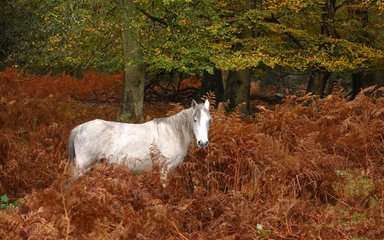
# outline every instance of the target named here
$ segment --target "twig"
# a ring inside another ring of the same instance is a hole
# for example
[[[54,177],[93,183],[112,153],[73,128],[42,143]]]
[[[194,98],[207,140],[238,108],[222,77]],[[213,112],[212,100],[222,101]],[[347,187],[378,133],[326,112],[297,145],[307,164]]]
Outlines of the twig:
[[[178,228],[172,221],[167,218],[166,218],[172,225],[175,229],[177,233],[177,235],[178,233],[180,237],[185,240],[189,240],[189,238],[188,238],[182,234]]]
[[[66,236],[65,239],[67,240],[69,239],[70,225],[70,218],[68,217],[68,213],[66,204],[64,195],[62,187],[62,183],[60,186],[60,187],[62,198],[63,207],[64,207],[65,218],[67,222]]]
[[[349,208],[350,208],[352,207],[348,205],[348,204],[341,200],[329,193],[326,194],[330,196],[340,203]]]

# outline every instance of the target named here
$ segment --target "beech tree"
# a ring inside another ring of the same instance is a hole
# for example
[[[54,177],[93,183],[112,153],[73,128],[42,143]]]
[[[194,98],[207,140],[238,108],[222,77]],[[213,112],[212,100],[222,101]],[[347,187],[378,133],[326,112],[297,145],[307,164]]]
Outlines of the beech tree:
[[[145,73],[145,67],[143,63],[138,62],[138,59],[142,57],[141,48],[139,44],[137,33],[134,26],[135,24],[136,8],[133,0],[120,0],[122,28],[122,42],[124,69],[123,85],[120,112],[120,119],[127,121],[138,120],[143,121],[143,107],[144,95]]]
[[[202,82],[214,81],[214,85],[203,89],[215,89],[219,92],[225,89],[225,96],[233,106],[248,100],[250,76],[255,73],[270,69],[296,74],[306,74],[310,75],[307,91],[324,96],[330,75],[337,73],[353,76],[354,95],[374,71],[384,71],[384,33],[383,29],[384,5],[382,0],[315,0],[303,1],[247,0],[221,1],[213,0],[174,0],[66,1],[50,1],[40,0],[38,5],[34,5],[24,0],[5,1],[3,12],[8,16],[7,25],[14,40],[7,51],[7,63],[42,73],[66,71],[78,75],[87,68],[110,72],[125,70],[128,74],[124,74],[131,86],[125,85],[125,95],[122,102],[138,102],[137,110],[143,96],[144,63],[148,71],[182,72],[206,77]],[[228,82],[218,82],[222,71],[230,71]],[[140,117],[142,112],[134,110],[132,117]],[[10,13],[18,17],[12,19]],[[122,108],[122,113],[129,111]],[[128,108],[136,109],[133,105]]]
[[[182,71],[204,71],[204,77],[216,80],[220,70],[230,71],[230,80],[225,84],[226,90],[226,96],[234,106],[239,103],[247,101],[247,95],[248,83],[242,85],[243,79],[249,80],[252,71],[268,68],[278,69],[295,74],[300,73],[308,73],[310,77],[308,84],[307,91],[323,96],[331,73],[350,73],[383,69],[383,44],[368,44],[352,37],[350,32],[356,32],[355,37],[360,35],[357,30],[366,28],[355,14],[349,14],[360,9],[365,9],[370,13],[369,27],[376,35],[375,41],[369,42],[383,42],[382,23],[382,1],[344,1],[338,0],[306,1],[297,0],[291,1],[204,1],[173,1],[157,1],[151,11],[146,12],[150,24],[156,25],[156,32],[153,36],[150,31],[146,31],[153,39],[145,57],[151,66]],[[239,97],[239,91],[244,92],[243,97]],[[243,7],[252,4],[256,7]]]

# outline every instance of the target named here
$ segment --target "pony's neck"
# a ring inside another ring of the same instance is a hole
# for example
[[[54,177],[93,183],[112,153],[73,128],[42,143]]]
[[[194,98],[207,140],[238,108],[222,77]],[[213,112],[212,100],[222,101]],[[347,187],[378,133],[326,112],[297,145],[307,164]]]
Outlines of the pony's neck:
[[[177,116],[181,118],[181,120],[180,120],[182,124],[181,125],[183,128],[183,132],[189,134],[191,137],[192,139],[193,135],[193,131],[192,120],[191,120],[193,116],[193,111],[192,107],[187,109],[186,109],[182,111],[175,115],[179,115],[180,113],[180,116]]]
[[[193,138],[193,132],[192,121],[191,121],[193,113],[193,109],[192,108],[188,108],[172,116],[168,117],[175,125],[174,125],[180,135],[180,138],[184,140],[183,142],[189,147]]]
[[[186,150],[187,150],[191,143],[193,138],[193,131],[192,120],[193,110],[194,109],[190,108],[182,111],[174,115],[167,117],[154,119],[154,123],[158,125],[161,129],[167,128],[177,135],[185,151]]]

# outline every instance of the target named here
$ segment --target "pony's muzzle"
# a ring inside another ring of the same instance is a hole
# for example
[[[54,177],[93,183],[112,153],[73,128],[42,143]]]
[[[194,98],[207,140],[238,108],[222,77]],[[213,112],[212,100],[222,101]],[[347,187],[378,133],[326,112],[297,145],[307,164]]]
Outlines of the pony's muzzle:
[[[197,143],[200,148],[204,148],[207,147],[209,142],[208,143],[208,139],[207,141],[199,140]]]

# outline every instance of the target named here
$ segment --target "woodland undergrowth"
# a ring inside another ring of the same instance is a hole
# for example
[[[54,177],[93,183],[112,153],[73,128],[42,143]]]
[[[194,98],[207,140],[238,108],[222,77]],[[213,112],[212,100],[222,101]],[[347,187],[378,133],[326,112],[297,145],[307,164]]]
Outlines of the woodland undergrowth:
[[[365,90],[352,101],[344,99],[342,89],[335,89],[332,95],[320,100],[315,96],[287,97],[284,102],[273,109],[263,109],[252,117],[245,117],[240,112],[226,113],[223,106],[211,110],[213,122],[210,132],[210,146],[205,149],[199,149],[193,143],[183,164],[174,172],[167,188],[162,189],[157,169],[134,175],[123,167],[111,166],[101,162],[93,165],[93,170],[75,181],[70,178],[68,172],[70,162],[66,156],[66,144],[70,129],[83,122],[96,118],[115,120],[118,109],[118,105],[109,99],[119,98],[120,75],[110,76],[91,72],[86,74],[83,80],[75,80],[68,76],[31,76],[8,69],[0,73],[0,195],[6,194],[13,200],[19,199],[20,205],[0,211],[0,239],[100,239],[347,239],[380,239],[384,237],[384,98],[377,95],[378,91]],[[181,104],[147,103],[145,107],[146,119],[172,114],[184,108]]]

